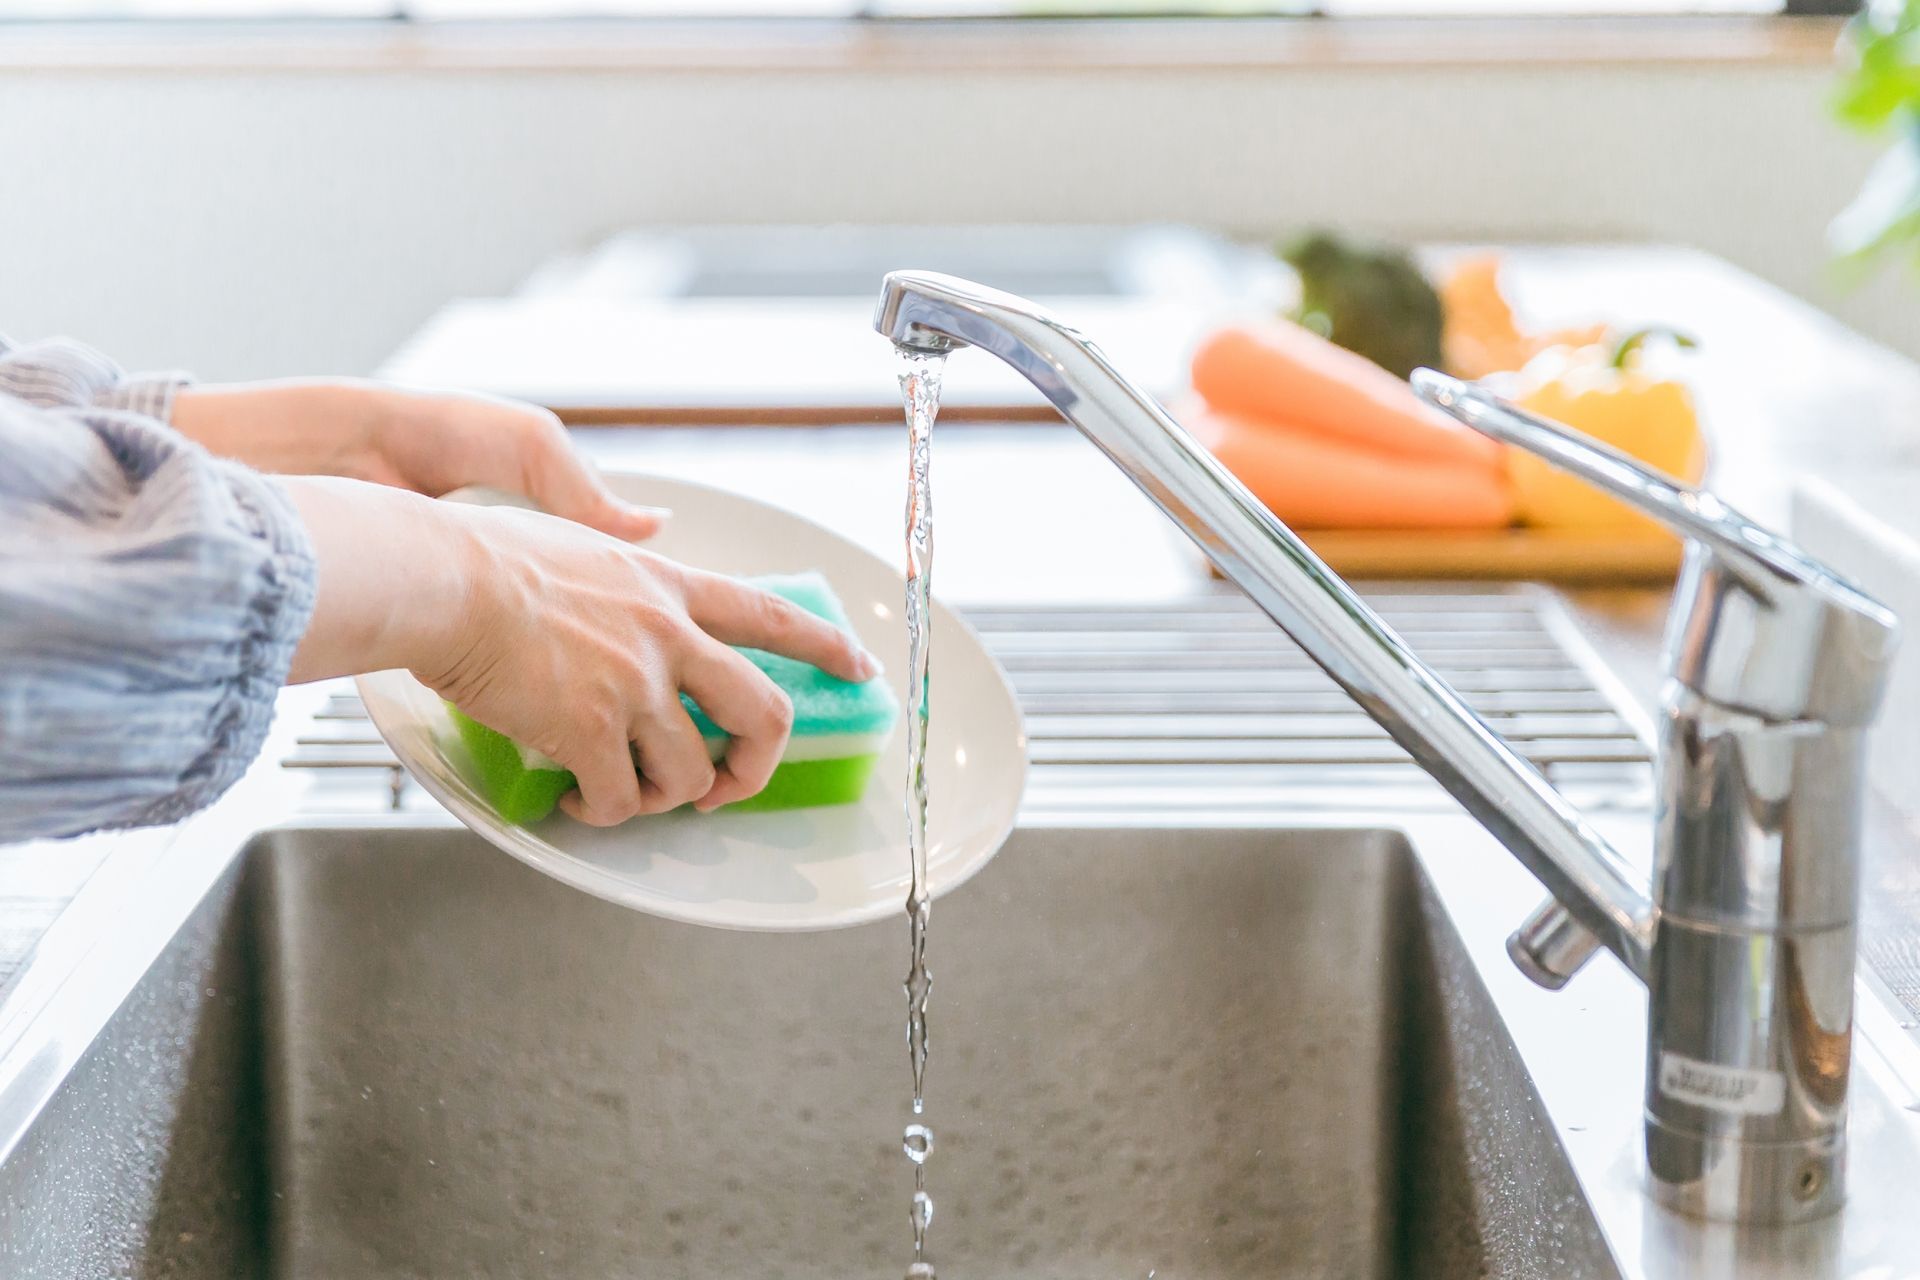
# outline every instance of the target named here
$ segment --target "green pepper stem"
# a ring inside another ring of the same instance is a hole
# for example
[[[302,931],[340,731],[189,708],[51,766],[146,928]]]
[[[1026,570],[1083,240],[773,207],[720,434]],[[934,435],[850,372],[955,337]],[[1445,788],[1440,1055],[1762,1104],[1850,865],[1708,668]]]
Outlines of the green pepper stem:
[[[1658,337],[1666,337],[1682,350],[1693,350],[1699,346],[1698,340],[1683,331],[1667,326],[1656,325],[1641,328],[1626,335],[1617,345],[1609,363],[1611,369],[1626,370],[1628,360],[1651,340]]]

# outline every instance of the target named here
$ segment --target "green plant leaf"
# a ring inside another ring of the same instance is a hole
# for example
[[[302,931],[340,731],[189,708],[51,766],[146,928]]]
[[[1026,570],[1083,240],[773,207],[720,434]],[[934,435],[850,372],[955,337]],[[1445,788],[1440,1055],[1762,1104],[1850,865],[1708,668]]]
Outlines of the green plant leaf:
[[[1911,129],[1893,143],[1874,166],[1856,197],[1830,224],[1828,236],[1830,247],[1841,257],[1858,260],[1876,256],[1899,244],[1920,246],[1920,134]]]
[[[1871,0],[1866,10],[1849,23],[1843,47],[1850,48],[1854,59],[1836,88],[1833,104],[1835,115],[1848,126],[1870,135],[1893,131],[1894,142],[1870,172],[1857,195],[1829,226],[1828,243],[1853,275],[1863,273],[1869,263],[1902,246],[1920,258],[1920,0]]]

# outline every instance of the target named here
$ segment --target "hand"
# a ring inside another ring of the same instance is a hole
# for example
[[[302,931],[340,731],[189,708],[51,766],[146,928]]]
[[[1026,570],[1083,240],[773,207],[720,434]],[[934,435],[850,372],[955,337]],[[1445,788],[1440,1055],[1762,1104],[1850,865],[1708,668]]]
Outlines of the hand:
[[[535,512],[441,503],[349,481],[306,480],[286,484],[312,535],[322,570],[315,618],[293,661],[296,681],[402,665],[476,719],[549,756],[576,775],[579,788],[561,801],[568,814],[598,826],[691,803],[706,811],[757,794],[778,763],[792,725],[788,696],[731,645],[759,648],[809,662],[845,680],[868,680],[880,667],[854,638],[785,600],[725,577],[694,570],[574,523]],[[684,690],[732,738],[717,769],[678,696]]]
[[[611,494],[573,447],[564,428],[551,412],[525,403],[475,395],[414,392],[367,382],[339,380],[260,383],[185,389],[175,399],[171,425],[216,454],[234,458],[263,471],[293,475],[329,475],[359,479],[437,497],[467,485],[482,485],[526,496],[547,511],[629,541],[655,533],[668,513],[623,502]]]

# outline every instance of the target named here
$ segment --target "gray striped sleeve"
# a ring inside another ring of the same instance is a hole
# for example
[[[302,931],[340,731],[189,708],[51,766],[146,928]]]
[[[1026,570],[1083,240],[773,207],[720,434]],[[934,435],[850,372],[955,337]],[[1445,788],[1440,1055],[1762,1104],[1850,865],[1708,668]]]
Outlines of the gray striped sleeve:
[[[192,381],[186,374],[177,372],[125,375],[117,365],[98,351],[69,339],[56,338],[19,347],[0,334],[0,396],[11,396],[35,407],[119,409],[170,422],[175,393]]]
[[[216,459],[138,408],[166,409],[179,378],[127,379],[97,354],[69,342],[0,350],[0,842],[171,821],[209,803],[242,774],[266,736],[274,700],[312,612],[314,556],[303,527],[278,484],[239,465]]]

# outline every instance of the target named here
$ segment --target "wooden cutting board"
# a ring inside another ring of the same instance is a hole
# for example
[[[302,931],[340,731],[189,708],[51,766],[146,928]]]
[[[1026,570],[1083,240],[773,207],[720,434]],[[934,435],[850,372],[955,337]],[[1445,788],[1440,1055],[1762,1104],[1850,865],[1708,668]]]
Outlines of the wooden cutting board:
[[[1452,532],[1385,530],[1300,530],[1300,536],[1336,572],[1347,578],[1533,580],[1570,584],[1661,585],[1671,582],[1680,567],[1683,549],[1678,540],[1639,534],[1520,528],[1485,532]]]

